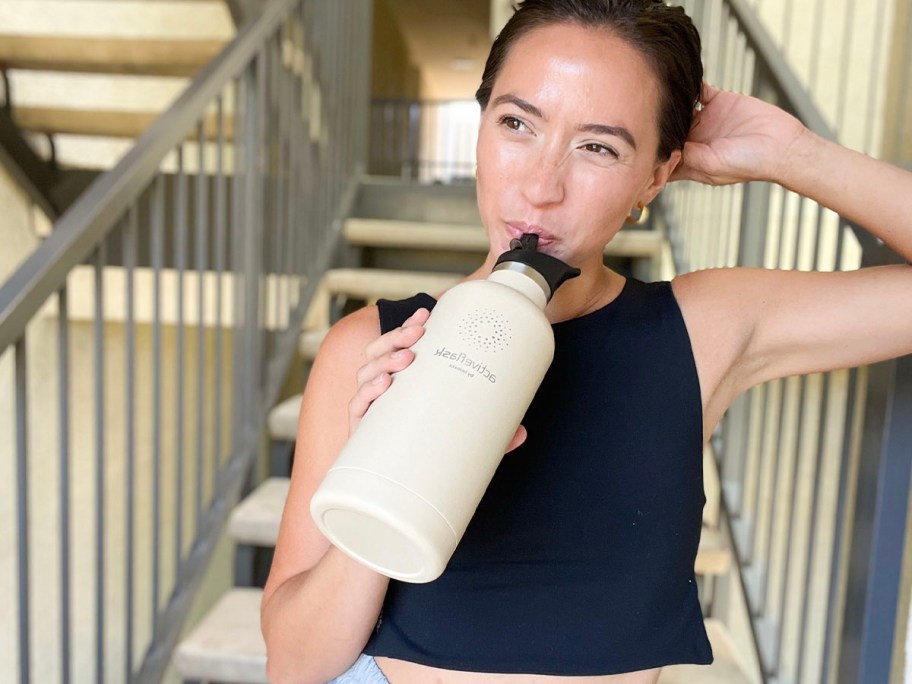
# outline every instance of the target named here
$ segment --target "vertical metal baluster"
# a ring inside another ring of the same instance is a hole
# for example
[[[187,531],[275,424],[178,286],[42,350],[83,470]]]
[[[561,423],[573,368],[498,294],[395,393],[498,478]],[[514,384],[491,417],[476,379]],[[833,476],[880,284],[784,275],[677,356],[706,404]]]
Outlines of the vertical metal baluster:
[[[771,408],[770,403],[766,405],[764,423],[767,431],[763,438],[763,452],[772,457],[772,463],[766,464],[771,476],[770,480],[764,477],[764,488],[768,487],[771,498],[775,500],[775,485],[780,467],[781,455],[778,435],[769,436],[770,414],[774,416],[773,423],[781,428],[783,417],[785,381],[777,380],[771,384],[768,402],[772,399],[775,408]],[[764,555],[757,554],[762,560],[764,566],[761,573],[762,580],[757,593],[757,606],[766,618],[768,599],[768,587],[772,557],[772,549],[775,501],[768,505],[769,511],[762,530],[757,529],[756,541],[766,550]],[[778,253],[775,268],[791,268],[784,262],[787,253],[786,234],[786,223],[789,193],[783,189],[781,193],[781,202],[778,225]],[[760,522],[761,497],[757,498],[756,521]],[[771,446],[767,447],[768,441]]]
[[[331,90],[328,99],[328,134],[330,142],[330,162],[332,171],[333,191],[332,213],[330,217],[330,222],[336,219],[340,200],[343,193],[341,160],[338,153],[339,149],[339,141],[341,137],[338,127],[339,122],[338,87]],[[329,82],[338,86],[342,80],[340,72],[341,54],[344,46],[341,40],[335,40],[331,42],[332,51],[329,66]],[[328,35],[336,36],[340,35],[341,19],[340,10],[342,6],[340,2],[331,3],[332,10]]]
[[[816,447],[814,471],[815,475],[811,489],[810,515],[809,524],[810,533],[809,540],[813,539],[817,531],[817,519],[818,501],[821,495],[821,481],[819,475],[822,470],[823,462],[826,457],[824,436],[829,404],[831,373],[826,373],[822,376],[820,393],[821,397],[817,428],[818,442]],[[799,676],[805,667],[807,627],[808,617],[812,608],[810,604],[811,594],[810,588],[813,571],[814,544],[809,543],[805,552],[805,570],[803,582],[804,588],[802,605],[800,607],[800,615],[798,635],[799,642],[797,651],[798,655],[797,669]],[[822,259],[820,234],[822,229],[823,208],[818,206],[815,224],[814,270],[819,270],[822,265]]]
[[[104,630],[105,563],[105,453],[104,438],[105,434],[104,399],[104,337],[103,272],[106,262],[106,250],[103,242],[97,249],[94,267],[95,302],[94,319],[94,360],[95,416],[96,522],[95,526],[96,542],[96,557],[95,612],[96,650],[95,654],[97,666],[96,675],[97,681],[103,682],[104,678],[105,628]]]
[[[795,510],[796,476],[799,459],[799,450],[804,399],[804,378],[788,378],[785,382],[782,417],[780,421],[783,428],[779,441],[779,452],[774,479],[774,496],[771,515],[771,530],[767,553],[769,569],[764,578],[764,594],[768,608],[769,621],[773,629],[772,650],[769,663],[771,671],[777,677],[780,673],[781,649],[788,581],[789,534],[785,532],[785,539],[777,538],[776,521],[783,515],[790,521]],[[789,472],[791,490],[781,493],[784,504],[778,501],[782,471]],[[791,436],[787,433],[788,421],[792,420],[789,414],[797,414]],[[779,577],[777,591],[770,591],[774,570]],[[785,442],[789,435],[792,441]]]
[[[279,186],[281,181],[281,170],[280,161],[282,156],[280,132],[280,89],[279,80],[281,61],[281,48],[280,35],[277,31],[267,43],[266,51],[269,55],[267,66],[268,98],[268,114],[265,132],[270,151],[266,171],[267,182],[264,188],[264,210],[268,212],[268,221],[263,241],[271,247],[265,260],[265,264],[268,301],[272,307],[271,324],[267,318],[266,329],[268,333],[269,345],[264,361],[265,367],[269,369],[269,362],[277,356],[282,325],[281,270],[280,266],[282,250],[285,245],[280,239],[281,233],[280,228],[281,210]]]
[[[826,373],[822,378],[821,399],[821,406],[817,431],[820,436],[815,457],[814,472],[818,475],[815,479],[812,489],[809,523],[812,537],[817,533],[818,502],[821,496],[821,485],[819,475],[822,471],[827,455],[825,451],[824,429],[827,421],[832,373]],[[798,669],[799,673],[806,667],[805,657],[808,650],[806,646],[808,616],[812,612],[810,587],[812,582],[814,550],[813,544],[809,544],[806,553],[806,567],[804,581],[804,598],[801,612],[798,654],[799,652]],[[814,270],[823,268],[823,259],[821,234],[823,229],[824,208],[818,206],[815,224]],[[841,254],[841,246],[837,243],[836,254]]]
[[[875,114],[877,104],[878,86],[878,68],[880,64],[880,58],[871,59],[871,65],[868,80],[868,99],[866,109],[866,124],[863,150],[869,154],[873,154],[873,138],[876,122],[878,118]],[[886,18],[886,0],[878,0],[877,16],[874,34],[875,38],[883,35]]]
[[[267,275],[272,284],[269,291],[273,301],[273,317],[271,337],[272,341],[271,346],[273,351],[269,354],[270,358],[278,354],[278,343],[283,325],[283,318],[281,289],[282,275],[281,263],[283,250],[286,246],[281,238],[281,174],[284,151],[281,144],[281,94],[279,78],[282,61],[281,54],[281,34],[277,33],[269,51],[271,58],[269,65],[270,103],[272,109],[270,119],[271,162],[269,166],[268,176],[272,185],[272,201],[266,202],[270,209],[270,219],[269,230],[271,234],[266,237],[266,241],[272,245]]]
[[[61,601],[61,644],[62,684],[70,684],[71,643],[70,632],[72,622],[70,596],[72,583],[70,553],[71,542],[70,531],[70,460],[69,379],[69,339],[68,294],[67,286],[65,285],[58,291],[59,322],[58,331],[59,447],[60,489],[59,493],[61,546],[60,547],[61,569],[60,579]]]
[[[153,269],[153,316],[152,423],[153,492],[152,509],[153,526],[152,539],[152,613],[153,635],[157,632],[159,621],[160,594],[161,516],[162,406],[162,330],[161,311],[162,307],[161,280],[164,256],[164,197],[163,178],[160,172],[153,181],[152,204],[151,210],[152,218],[150,241],[151,260]]]
[[[30,646],[29,557],[28,518],[29,508],[28,485],[28,419],[27,348],[24,334],[15,344],[14,354],[16,402],[16,458],[18,569],[18,614],[20,681],[23,684],[30,684]]]
[[[302,79],[293,68],[289,74],[288,91],[289,105],[287,138],[288,136],[289,157],[288,178],[289,188],[286,198],[286,213],[293,242],[289,252],[291,267],[297,285],[294,289],[294,298],[298,306],[301,302],[301,291],[304,281],[304,277],[308,275],[304,270],[300,253],[306,236],[301,234],[304,226],[295,210],[303,190],[299,174],[299,160],[303,149],[299,134],[303,125],[301,113]],[[299,41],[299,28],[297,17],[292,15],[292,42],[294,54],[301,50],[302,60],[304,47]]]
[[[244,248],[247,253],[248,275],[247,323],[248,343],[247,351],[250,360],[249,393],[250,400],[245,418],[248,422],[259,414],[262,395],[261,386],[265,375],[262,363],[265,357],[263,350],[268,338],[266,326],[268,311],[266,306],[265,265],[264,237],[268,228],[264,220],[267,171],[265,167],[267,138],[266,131],[268,124],[268,80],[267,75],[268,45],[257,56],[254,68],[251,72],[255,85],[255,95],[250,104],[255,108],[249,130],[252,136],[252,153],[248,159],[252,183],[250,200],[247,241]]]
[[[839,482],[837,496],[837,508],[834,520],[834,528],[832,532],[824,531],[824,533],[833,534],[835,539],[831,556],[828,594],[825,609],[825,624],[834,626],[836,619],[837,598],[842,588],[836,578],[841,575],[843,536],[842,531],[848,505],[850,473],[853,446],[851,437],[855,421],[855,406],[857,393],[866,391],[858,386],[859,369],[854,369],[848,372],[848,382],[845,423],[840,451]],[[829,627],[825,630],[821,670],[822,674],[821,681],[830,681],[828,673],[834,649],[842,650],[834,644],[835,628]],[[837,235],[837,242],[835,250],[834,270],[842,270],[844,235],[843,226],[840,222]],[[823,459],[833,456],[822,452],[818,468],[819,474]],[[827,406],[830,390],[828,382],[823,405]],[[818,218],[818,226],[822,222],[825,209],[821,207]],[[809,612],[815,608],[808,603],[805,609]],[[819,492],[815,491],[815,505],[819,497]],[[831,378],[834,373],[827,373],[827,380]],[[808,576],[810,584],[811,572]]]
[[[205,445],[204,435],[208,424],[205,418],[205,327],[204,323],[205,309],[205,282],[207,274],[208,235],[208,190],[205,160],[206,134],[205,133],[205,114],[198,124],[198,163],[196,189],[196,238],[195,251],[198,282],[197,303],[197,359],[196,433],[195,512],[195,534],[199,535],[202,523],[204,469],[203,460]]]
[[[774,671],[779,676],[783,642],[785,617],[787,612],[786,597],[788,592],[790,569],[793,561],[791,540],[786,540],[784,544],[783,557],[780,562],[783,567],[781,589],[775,600],[774,614],[778,620],[778,632],[775,646]],[[805,420],[805,403],[808,381],[806,376],[801,376],[798,380],[797,410],[798,414],[795,435],[796,443],[793,448],[795,452],[790,475],[792,484],[792,489],[788,510],[791,519],[798,505],[798,477],[801,460],[801,437]],[[799,197],[798,201],[797,226],[794,247],[795,268],[801,270],[800,247],[805,206],[805,201]]]
[[[779,425],[781,420],[783,380],[774,380],[769,385],[763,412],[763,432],[760,453],[760,473],[758,481],[758,493],[755,503],[754,516],[753,539],[754,553],[752,560],[761,563],[759,570],[761,582],[754,585],[754,606],[758,613],[766,614],[766,580],[769,570],[769,544],[771,520],[771,513],[763,515],[765,508],[771,508],[772,504],[766,506],[764,493],[774,486],[774,474],[778,468],[779,457],[778,450],[778,436],[770,434],[770,425]]]
[[[295,213],[296,204],[303,189],[298,177],[297,164],[302,150],[299,133],[304,125],[301,113],[302,85],[303,75],[298,73],[298,57],[299,53],[303,72],[303,64],[306,59],[297,10],[290,14],[290,38],[293,54],[292,67],[288,75],[288,102],[289,108],[288,117],[287,142],[289,149],[289,163],[288,178],[289,188],[286,198],[287,205],[286,212],[291,233],[294,240],[290,253],[291,269],[294,275],[293,296],[297,306],[301,301],[301,292],[306,275],[301,264],[301,245],[304,241],[303,224]]]
[[[859,369],[852,369],[849,373],[849,381],[846,422],[840,453],[840,470],[834,533],[835,540],[832,552],[829,580],[829,589],[826,605],[826,633],[824,639],[821,681],[829,682],[831,665],[835,652],[838,663],[839,656],[847,650],[844,646],[836,643],[837,636],[834,626],[837,622],[836,608],[840,604],[839,595],[843,589],[841,581],[837,581],[842,575],[843,553],[842,548],[846,542],[851,543],[851,540],[844,539],[844,526],[849,513],[848,506],[850,474],[853,455],[852,431],[854,426],[854,415],[858,408],[856,404],[857,393],[866,391],[863,387],[859,388]],[[841,249],[836,262],[841,262]],[[842,622],[841,615],[837,621]]]
[[[224,174],[224,152],[225,142],[224,105],[221,93],[216,101],[217,121],[215,208],[215,272],[216,280],[215,303],[215,334],[214,393],[213,397],[214,409],[214,434],[212,454],[211,492],[213,497],[218,488],[218,475],[220,471],[222,448],[223,388],[223,279],[226,263],[226,180]],[[233,134],[236,142],[236,129]]]
[[[852,21],[855,3],[848,0],[846,4],[846,12],[843,39],[841,46],[842,52],[840,63],[840,77],[837,87],[835,129],[838,136],[842,136],[845,117],[846,95],[849,79],[850,62],[853,56],[854,30],[856,22]]]
[[[912,11],[906,10],[905,38],[902,42],[903,48],[903,54],[901,74],[899,80],[901,91],[901,101],[899,109],[899,118],[900,122],[897,140],[897,145],[902,153],[905,148],[905,142],[908,138],[910,111],[910,95],[909,91],[912,86],[912,52],[910,52],[910,41],[912,41]],[[901,161],[908,162],[904,157]]]
[[[812,41],[811,58],[808,82],[808,89],[811,93],[811,97],[816,100],[821,53],[821,41],[823,33],[824,9],[826,4],[826,0],[816,0],[815,9],[815,18],[814,25],[818,29],[813,32]]]
[[[317,149],[308,136],[305,140],[305,161],[302,167],[302,171],[307,188],[308,203],[301,202],[301,215],[308,215],[308,231],[306,243],[310,248],[305,247],[304,255],[306,273],[315,275],[314,267],[325,211],[325,195],[318,190],[318,185],[322,180],[319,166]],[[318,3],[306,3],[302,5],[301,22],[307,37],[307,43],[311,48],[311,59],[315,78],[319,81],[319,67],[322,57],[315,35],[319,20],[317,15]],[[384,105],[384,116],[387,120],[393,113],[391,106]],[[384,158],[388,164],[394,161],[391,154],[387,155],[385,149]],[[389,137],[384,135],[384,141],[389,145],[394,141]],[[311,108],[306,114],[310,118],[314,112]]]
[[[279,253],[279,261],[277,265],[283,314],[282,327],[286,330],[290,325],[292,307],[290,284],[293,276],[290,257],[293,247],[293,240],[288,222],[286,198],[291,189],[288,184],[289,178],[288,172],[290,152],[287,131],[289,127],[288,118],[289,106],[288,71],[284,61],[285,31],[287,23],[280,34],[278,70],[278,136],[280,152],[277,181],[277,194],[278,200],[276,210],[279,217],[277,228],[282,248]]]
[[[186,249],[187,237],[186,214],[186,179],[184,167],[184,153],[183,144],[179,144],[176,149],[177,171],[174,213],[175,257],[174,269],[177,282],[176,295],[176,323],[175,406],[175,515],[174,558],[175,589],[182,565],[184,497],[184,417],[185,407],[184,378],[185,354],[184,297],[184,278],[186,267]]]
[[[293,170],[295,154],[293,147],[293,131],[296,125],[294,102],[296,77],[294,67],[297,49],[294,37],[295,30],[293,14],[286,25],[286,39],[291,51],[291,61],[283,71],[282,88],[283,99],[282,103],[283,113],[282,145],[286,148],[285,161],[283,172],[283,204],[282,211],[285,224],[284,228],[287,244],[284,256],[285,262],[285,271],[288,277],[286,281],[286,295],[289,310],[297,310],[299,299],[295,285],[301,274],[297,273],[295,267],[295,259],[298,235],[290,212],[291,208],[290,198],[297,190],[293,183]]]
[[[295,232],[290,218],[288,197],[294,192],[291,180],[292,157],[293,153],[289,130],[294,124],[291,118],[292,113],[294,48],[292,38],[288,34],[290,25],[287,21],[283,27],[282,41],[282,56],[286,44],[292,45],[290,65],[281,64],[280,95],[280,144],[284,161],[280,167],[280,182],[279,186],[281,201],[279,210],[283,218],[282,229],[285,246],[283,253],[284,295],[287,309],[289,313],[297,307],[292,284],[297,276],[294,272]]]
[[[126,306],[125,373],[126,380],[125,397],[126,442],[125,499],[126,506],[125,595],[125,681],[129,683],[132,675],[133,661],[134,592],[133,585],[135,558],[134,526],[135,522],[135,394],[135,313],[134,306],[138,224],[136,204],[129,208],[125,224],[123,248],[123,261],[126,273],[125,302]]]
[[[275,275],[274,264],[277,247],[274,234],[276,208],[272,200],[275,178],[275,167],[274,162],[278,151],[274,139],[275,132],[274,117],[275,113],[274,100],[276,90],[274,82],[274,43],[267,39],[260,55],[264,63],[262,87],[262,105],[263,117],[261,131],[263,150],[261,169],[262,177],[260,183],[263,200],[259,207],[261,214],[260,218],[263,228],[263,247],[260,271],[262,286],[261,296],[263,304],[261,313],[262,321],[261,343],[264,350],[263,358],[258,359],[262,371],[266,371],[268,360],[274,355],[275,345],[277,302],[275,298],[274,279]]]
[[[344,192],[350,174],[349,153],[351,137],[349,133],[352,129],[351,123],[353,112],[352,102],[349,96],[352,78],[351,59],[351,37],[353,30],[353,23],[348,11],[351,4],[348,0],[344,0],[340,4],[340,22],[342,38],[339,42],[341,59],[340,69],[341,77],[341,84],[336,94],[338,100],[339,122],[341,126],[341,134],[335,137],[340,150],[341,166]]]
[[[246,186],[249,181],[245,172],[246,156],[251,153],[246,147],[245,137],[246,123],[247,78],[246,72],[235,81],[234,134],[234,164],[232,184],[232,203],[230,247],[231,252],[230,267],[233,295],[232,328],[232,386],[229,394],[231,422],[231,443],[225,453],[230,454],[239,443],[244,415],[244,383],[245,371],[242,347],[242,333],[245,327],[244,314],[244,277],[242,260],[243,250],[242,244],[246,223],[246,209],[245,204]]]

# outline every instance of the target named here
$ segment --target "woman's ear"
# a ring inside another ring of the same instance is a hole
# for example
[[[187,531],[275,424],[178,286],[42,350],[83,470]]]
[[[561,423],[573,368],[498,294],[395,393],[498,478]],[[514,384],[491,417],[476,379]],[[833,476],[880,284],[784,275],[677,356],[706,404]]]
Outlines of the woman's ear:
[[[643,190],[638,200],[646,205],[650,204],[655,197],[667,183],[672,173],[682,160],[683,154],[681,150],[674,150],[666,161],[657,163],[648,184]]]

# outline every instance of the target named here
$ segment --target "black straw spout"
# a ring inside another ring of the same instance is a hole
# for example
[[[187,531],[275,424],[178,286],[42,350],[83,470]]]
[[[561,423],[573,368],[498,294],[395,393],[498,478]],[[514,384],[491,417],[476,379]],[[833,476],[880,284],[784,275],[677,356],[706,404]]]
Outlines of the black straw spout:
[[[546,281],[550,290],[548,297],[549,301],[556,290],[565,282],[580,275],[581,271],[552,256],[537,251],[539,236],[535,234],[527,233],[516,239],[511,240],[510,249],[499,256],[497,263],[512,262],[522,263],[538,272]]]

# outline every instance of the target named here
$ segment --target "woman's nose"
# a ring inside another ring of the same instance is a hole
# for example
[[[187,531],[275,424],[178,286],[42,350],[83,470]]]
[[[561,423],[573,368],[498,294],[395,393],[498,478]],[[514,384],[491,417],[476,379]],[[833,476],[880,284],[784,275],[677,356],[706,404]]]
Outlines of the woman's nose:
[[[545,152],[539,155],[532,155],[526,165],[524,177],[521,182],[523,195],[528,202],[535,206],[547,205],[561,202],[564,197],[564,163],[553,153]]]

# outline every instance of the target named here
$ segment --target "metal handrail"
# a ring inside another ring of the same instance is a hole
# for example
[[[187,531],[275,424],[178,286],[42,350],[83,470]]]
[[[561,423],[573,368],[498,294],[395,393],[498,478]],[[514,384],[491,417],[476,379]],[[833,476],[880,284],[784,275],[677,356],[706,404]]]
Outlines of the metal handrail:
[[[463,181],[474,178],[476,144],[480,109],[475,100],[461,99],[446,99],[426,100],[399,98],[373,98],[371,105],[370,125],[369,172],[373,175],[395,175],[403,180],[424,183]]]

